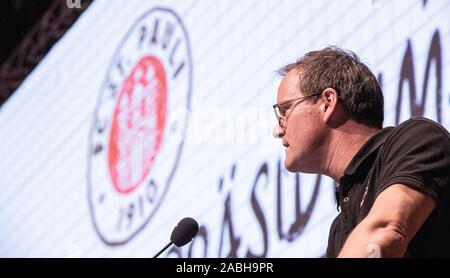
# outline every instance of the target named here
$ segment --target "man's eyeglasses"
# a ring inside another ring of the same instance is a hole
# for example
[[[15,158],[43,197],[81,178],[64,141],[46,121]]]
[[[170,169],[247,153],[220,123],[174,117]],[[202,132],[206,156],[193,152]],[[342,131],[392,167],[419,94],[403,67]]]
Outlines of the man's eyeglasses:
[[[294,101],[299,101],[292,108],[290,114],[292,111],[294,107],[298,104],[310,97],[322,94],[322,92],[317,92],[319,93],[316,93],[300,97],[292,99],[276,104],[273,105],[274,110],[279,126],[283,128],[284,126],[284,122],[283,124],[284,119],[288,120],[289,114],[286,118],[285,116],[285,112],[290,108],[290,103]]]

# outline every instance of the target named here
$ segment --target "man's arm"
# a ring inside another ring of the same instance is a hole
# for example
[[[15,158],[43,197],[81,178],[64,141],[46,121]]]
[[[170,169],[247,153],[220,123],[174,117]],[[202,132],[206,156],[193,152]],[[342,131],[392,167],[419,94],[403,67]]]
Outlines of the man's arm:
[[[338,257],[366,257],[373,256],[374,249],[379,249],[382,257],[401,257],[405,254],[408,244],[433,210],[435,206],[435,202],[433,198],[417,191],[403,184],[394,184],[379,194],[375,201],[373,206],[367,216],[354,229],[346,241]]]

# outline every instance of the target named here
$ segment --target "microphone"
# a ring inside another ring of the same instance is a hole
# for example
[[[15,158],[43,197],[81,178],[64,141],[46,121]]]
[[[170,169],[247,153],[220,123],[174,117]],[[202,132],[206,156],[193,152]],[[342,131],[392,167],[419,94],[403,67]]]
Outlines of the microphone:
[[[171,242],[166,245],[163,249],[156,254],[153,258],[156,258],[174,243],[178,247],[183,246],[191,241],[196,235],[198,231],[199,227],[197,221],[190,217],[186,217],[181,220],[173,230],[171,236],[170,240]]]

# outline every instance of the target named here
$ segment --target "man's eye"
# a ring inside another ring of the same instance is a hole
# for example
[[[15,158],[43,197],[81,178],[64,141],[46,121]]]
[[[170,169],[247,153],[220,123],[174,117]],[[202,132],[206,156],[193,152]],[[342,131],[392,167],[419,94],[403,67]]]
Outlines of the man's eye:
[[[286,111],[288,110],[288,107],[286,106],[280,106],[279,109],[281,115],[284,116]]]

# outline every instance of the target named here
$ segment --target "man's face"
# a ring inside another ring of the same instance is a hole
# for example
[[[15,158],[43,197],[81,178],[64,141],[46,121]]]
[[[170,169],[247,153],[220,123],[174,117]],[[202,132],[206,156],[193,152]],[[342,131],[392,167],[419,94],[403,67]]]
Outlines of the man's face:
[[[317,172],[318,162],[320,158],[320,150],[323,145],[325,137],[325,130],[321,120],[321,116],[318,103],[313,103],[311,99],[301,101],[298,100],[290,102],[281,108],[283,119],[283,126],[280,130],[280,136],[285,149],[286,158],[284,163],[287,170],[291,172],[298,172],[313,173]],[[286,101],[300,97],[305,94],[300,93],[298,71],[295,68],[287,73],[282,80],[278,89],[277,103],[282,103]]]

